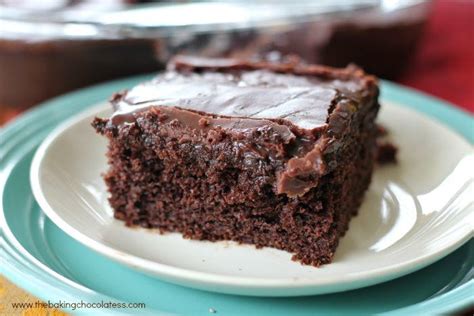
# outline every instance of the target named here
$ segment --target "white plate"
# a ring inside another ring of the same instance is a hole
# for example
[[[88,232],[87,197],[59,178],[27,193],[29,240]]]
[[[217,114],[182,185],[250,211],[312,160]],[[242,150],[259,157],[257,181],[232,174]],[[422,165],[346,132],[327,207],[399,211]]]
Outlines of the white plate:
[[[457,248],[473,236],[473,182],[474,158],[472,145],[444,126],[412,110],[385,102],[379,119],[386,126],[400,148],[398,165],[377,168],[359,215],[352,220],[349,231],[342,240],[332,263],[317,269],[291,261],[289,253],[269,248],[260,249],[231,242],[209,242],[185,240],[178,234],[161,235],[144,229],[131,229],[114,219],[107,201],[106,189],[100,174],[107,169],[105,157],[106,140],[95,133],[90,124],[95,115],[102,117],[109,115],[108,105],[102,104],[66,122],[47,137],[35,155],[31,171],[31,184],[38,203],[52,221],[72,237],[94,250],[131,267],[165,280],[183,285],[212,291],[257,296],[287,296],[329,293],[362,287],[392,279],[424,267]]]

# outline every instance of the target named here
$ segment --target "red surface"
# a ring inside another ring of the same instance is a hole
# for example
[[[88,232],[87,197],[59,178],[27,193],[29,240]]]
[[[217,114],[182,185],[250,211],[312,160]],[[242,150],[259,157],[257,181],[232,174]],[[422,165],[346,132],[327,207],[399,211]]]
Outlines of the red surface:
[[[423,38],[411,66],[402,78],[400,78],[399,83],[412,87],[446,100],[474,114],[474,0],[438,0],[433,3],[432,11],[427,24]]]
[[[434,0],[431,13],[422,39],[418,50],[412,61],[411,65],[404,75],[400,78],[398,82],[444,99],[474,114],[474,0]],[[19,113],[15,110],[1,110],[0,115],[0,125]]]

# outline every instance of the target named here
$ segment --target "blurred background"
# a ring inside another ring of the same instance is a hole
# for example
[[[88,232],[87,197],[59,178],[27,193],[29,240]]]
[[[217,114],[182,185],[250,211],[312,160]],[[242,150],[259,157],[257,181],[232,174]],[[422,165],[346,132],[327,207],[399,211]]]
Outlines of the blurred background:
[[[96,83],[137,74],[160,71],[172,54],[180,53],[208,56],[230,56],[246,58],[266,57],[272,59],[287,54],[298,54],[307,62],[342,67],[352,62],[381,78],[398,82],[447,100],[474,114],[474,0],[345,0],[293,1],[276,0],[244,1],[185,1],[107,0],[0,0],[0,124],[4,124],[23,111],[57,95]]]

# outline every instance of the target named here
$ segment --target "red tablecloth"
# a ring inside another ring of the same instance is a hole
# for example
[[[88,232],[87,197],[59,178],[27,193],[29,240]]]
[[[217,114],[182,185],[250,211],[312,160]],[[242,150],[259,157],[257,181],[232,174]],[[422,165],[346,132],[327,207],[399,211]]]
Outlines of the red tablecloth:
[[[397,82],[409,86],[446,100],[474,114],[474,0],[434,0],[431,13],[421,42],[418,50],[412,61],[411,65],[404,75]],[[14,110],[0,112],[0,124],[12,118],[17,114]]]
[[[474,0],[437,0],[435,2],[418,51],[411,66],[399,82],[403,84],[436,96],[446,100],[473,113],[474,109]]]

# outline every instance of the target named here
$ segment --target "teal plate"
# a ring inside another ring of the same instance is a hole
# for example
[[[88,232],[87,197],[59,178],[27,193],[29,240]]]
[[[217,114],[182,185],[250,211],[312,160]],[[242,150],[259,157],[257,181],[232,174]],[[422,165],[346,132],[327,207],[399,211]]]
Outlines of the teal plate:
[[[190,289],[162,282],[139,273],[99,255],[67,236],[48,219],[37,205],[31,192],[29,180],[29,168],[35,150],[48,133],[65,119],[109,97],[113,92],[133,86],[148,77],[136,77],[92,87],[54,99],[26,113],[3,129],[0,133],[0,248],[0,272],[19,286],[46,301],[77,303],[126,303],[146,303],[146,308],[127,309],[123,308],[106,309],[70,308],[65,310],[74,314],[115,315],[143,314],[158,315],[211,315],[215,312],[219,315],[274,315],[383,314],[394,315],[446,313],[469,308],[474,302],[474,267],[474,239],[446,257],[419,271],[386,283],[343,293],[295,298],[261,298],[218,294]],[[415,109],[442,122],[474,143],[473,119],[470,115],[438,100],[384,81],[382,89],[383,98]]]

